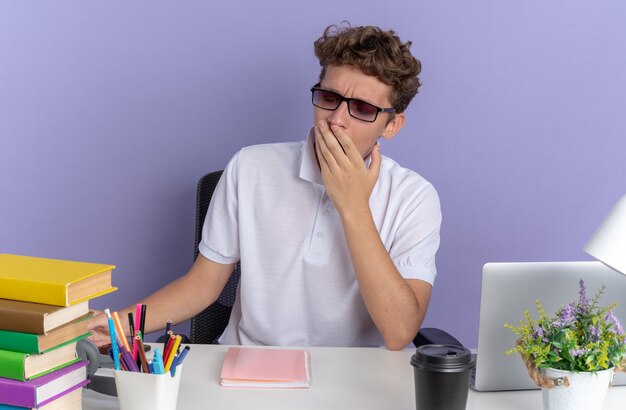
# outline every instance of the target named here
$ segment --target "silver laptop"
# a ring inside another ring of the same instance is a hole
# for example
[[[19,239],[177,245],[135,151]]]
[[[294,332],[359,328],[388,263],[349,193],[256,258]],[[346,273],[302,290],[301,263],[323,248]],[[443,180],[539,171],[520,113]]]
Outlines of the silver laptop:
[[[619,306],[614,313],[626,327],[626,277],[614,271],[600,262],[523,262],[519,263],[488,263],[483,267],[478,345],[476,367],[472,388],[479,391],[538,389],[529,377],[520,355],[516,353],[506,356],[504,352],[514,347],[516,336],[512,331],[504,327],[505,322],[518,325],[527,309],[534,320],[538,318],[535,301],[539,299],[549,316],[553,315],[560,306],[578,300],[579,280],[583,278],[589,299],[593,297],[603,284],[607,287],[600,301],[600,306],[606,306],[618,300]],[[626,373],[617,372],[614,379],[614,385],[626,385]]]

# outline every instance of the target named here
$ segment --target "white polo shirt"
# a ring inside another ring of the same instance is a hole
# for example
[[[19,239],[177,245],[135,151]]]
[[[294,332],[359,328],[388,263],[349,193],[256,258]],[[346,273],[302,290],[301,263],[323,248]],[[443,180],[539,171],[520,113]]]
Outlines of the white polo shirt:
[[[219,263],[241,262],[241,277],[236,300],[228,325],[219,342],[223,344],[301,346],[384,346],[384,340],[369,316],[359,290],[339,215],[325,192],[310,133],[307,142],[269,144],[247,147],[238,152],[226,167],[210,203],[199,249],[205,257]],[[400,167],[395,161],[383,156],[379,179],[370,197],[370,207],[383,243],[401,275],[406,278],[423,280],[433,285],[436,274],[435,255],[438,248],[441,217],[438,195],[431,184],[413,171]]]

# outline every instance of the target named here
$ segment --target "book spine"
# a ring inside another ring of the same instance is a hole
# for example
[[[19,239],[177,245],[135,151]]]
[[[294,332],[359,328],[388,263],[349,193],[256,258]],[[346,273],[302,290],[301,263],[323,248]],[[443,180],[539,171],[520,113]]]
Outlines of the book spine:
[[[0,378],[0,409],[27,408],[29,409],[35,407],[35,388],[31,385],[27,383],[15,381],[10,379]]]
[[[67,286],[52,283],[29,281],[10,278],[4,278],[0,277],[0,298],[31,302],[59,306],[68,306],[67,301]]]
[[[0,308],[0,329],[19,332],[38,334],[44,334],[44,316],[43,314],[26,311],[7,310]]]
[[[37,334],[0,330],[0,349],[14,351],[18,352],[38,354],[40,353],[39,340],[39,335]]]
[[[25,359],[28,355],[28,354],[6,350],[0,350],[0,377],[4,377],[10,379],[24,381],[24,365]]]
[[[39,401],[36,390],[38,386],[51,386],[58,379],[62,378],[69,373],[88,366],[88,361],[79,361],[59,369],[51,372],[47,375],[42,376],[37,382],[30,381],[24,382],[12,380],[4,378],[0,378],[0,409],[3,409],[2,405],[10,406],[24,407],[28,409],[45,405],[74,390],[85,385],[89,382],[86,378],[86,370],[83,370],[82,374],[85,378],[75,385],[61,392],[57,387],[53,387],[56,394],[45,400]]]

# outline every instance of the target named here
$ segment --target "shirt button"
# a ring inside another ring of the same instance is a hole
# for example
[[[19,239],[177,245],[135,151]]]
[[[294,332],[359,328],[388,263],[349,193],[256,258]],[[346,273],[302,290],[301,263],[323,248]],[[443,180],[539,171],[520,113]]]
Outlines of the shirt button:
[[[324,212],[324,215],[329,216],[330,214],[330,210],[326,209]]]
[[[316,236],[319,238],[323,238],[324,236],[325,235],[321,232],[317,232]]]

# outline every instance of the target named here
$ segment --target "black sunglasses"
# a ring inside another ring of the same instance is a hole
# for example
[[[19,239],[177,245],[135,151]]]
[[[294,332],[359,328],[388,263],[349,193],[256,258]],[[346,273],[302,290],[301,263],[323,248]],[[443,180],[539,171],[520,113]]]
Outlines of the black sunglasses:
[[[319,83],[311,88],[313,105],[321,109],[333,111],[337,109],[343,101],[346,101],[348,107],[348,111],[351,116],[359,120],[367,122],[375,122],[379,112],[388,113],[394,113],[397,111],[393,108],[381,108],[359,99],[349,98],[343,96],[335,92],[319,88]]]

